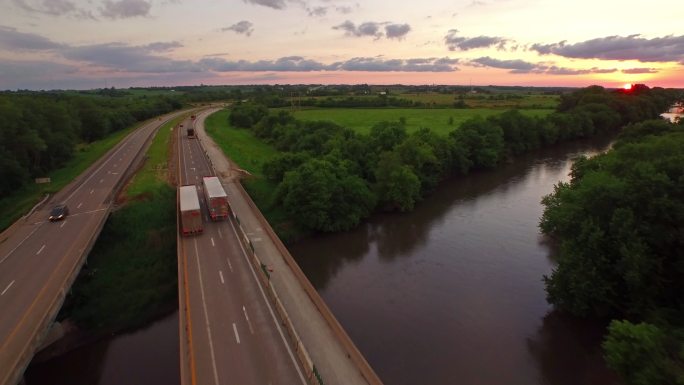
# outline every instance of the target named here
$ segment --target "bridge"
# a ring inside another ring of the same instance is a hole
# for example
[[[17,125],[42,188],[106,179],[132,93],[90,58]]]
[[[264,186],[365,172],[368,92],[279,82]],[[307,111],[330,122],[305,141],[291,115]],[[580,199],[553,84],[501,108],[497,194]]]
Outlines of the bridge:
[[[44,342],[66,295],[84,263],[110,212],[114,195],[143,159],[146,148],[157,129],[170,120],[188,111],[182,111],[167,115],[143,125],[128,136],[68,185],[41,205],[34,211],[16,222],[0,235],[0,385],[11,385],[20,382],[24,371],[35,353]],[[50,206],[59,202],[66,203],[72,212],[65,221],[51,223],[47,221]]]
[[[181,379],[183,385],[196,384],[365,384],[378,385],[382,383],[308,280],[239,182],[242,171],[229,161],[204,130],[204,118],[217,110],[211,109],[198,115],[195,123],[197,139],[189,139],[183,135],[178,136],[179,170],[182,184],[201,184],[201,176],[219,176],[230,200],[233,217],[226,222],[210,222],[203,207],[205,230],[201,236],[179,237],[179,295],[181,346]]]

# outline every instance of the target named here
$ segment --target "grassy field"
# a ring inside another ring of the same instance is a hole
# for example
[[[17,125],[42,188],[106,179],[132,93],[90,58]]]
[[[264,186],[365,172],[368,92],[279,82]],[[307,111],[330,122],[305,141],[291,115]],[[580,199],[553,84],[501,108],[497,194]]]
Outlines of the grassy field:
[[[372,126],[382,121],[397,121],[402,117],[406,119],[407,131],[412,132],[424,127],[431,128],[434,132],[444,135],[455,129],[462,123],[471,118],[479,116],[484,118],[502,113],[504,109],[405,109],[401,108],[373,109],[306,109],[297,111],[293,114],[297,119],[306,120],[325,120],[332,121],[342,126],[353,129],[360,133],[367,134]],[[523,114],[531,116],[545,116],[553,111],[546,109],[520,110]]]
[[[122,208],[112,213],[89,256],[87,268],[82,270],[58,318],[70,318],[82,327],[95,331],[122,329],[139,326],[168,311],[174,309],[177,303],[176,212],[176,196],[174,187],[170,186],[167,179],[169,143],[171,128],[183,118],[178,118],[162,126],[155,137],[147,153],[148,159],[132,180],[125,194],[128,201]]]
[[[554,109],[557,105],[559,101],[559,96],[555,95],[529,94],[465,94],[463,101],[471,108],[519,109]],[[395,96],[414,101],[444,106],[452,106],[455,101],[459,100],[459,95],[450,94],[428,93],[422,93],[416,94],[406,93]]]
[[[128,134],[143,123],[139,123],[127,129],[114,133],[103,139],[87,144],[82,144],[77,148],[73,158],[62,167],[54,171],[48,175],[51,179],[51,183],[42,185],[30,184],[13,194],[0,200],[0,231],[5,229],[20,217],[30,210],[45,194],[57,192],[65,186],[114,146],[118,143]]]
[[[271,225],[281,238],[285,241],[301,235],[301,230],[293,228],[288,217],[281,207],[273,204],[273,197],[276,185],[263,177],[262,167],[265,162],[271,159],[279,153],[276,149],[256,138],[251,131],[232,127],[228,122],[229,110],[222,110],[208,117],[205,122],[207,133],[220,146],[227,157],[252,174],[251,178],[243,179],[243,185]]]

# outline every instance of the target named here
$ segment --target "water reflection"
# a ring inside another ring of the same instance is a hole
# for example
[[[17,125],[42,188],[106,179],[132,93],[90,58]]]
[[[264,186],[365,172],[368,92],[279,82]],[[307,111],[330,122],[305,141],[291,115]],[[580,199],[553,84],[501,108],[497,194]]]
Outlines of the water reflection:
[[[76,349],[49,361],[41,363],[31,363],[25,374],[26,385],[98,385],[139,384],[157,384],[172,385],[180,383],[179,372],[179,349],[178,314],[177,312],[142,329],[129,333],[119,335]]]
[[[605,325],[600,323],[575,318],[553,310],[545,316],[542,325],[534,336],[528,339],[528,349],[539,365],[541,378],[539,383],[543,384],[564,385],[607,385],[617,383],[617,377],[604,366],[600,344]]]

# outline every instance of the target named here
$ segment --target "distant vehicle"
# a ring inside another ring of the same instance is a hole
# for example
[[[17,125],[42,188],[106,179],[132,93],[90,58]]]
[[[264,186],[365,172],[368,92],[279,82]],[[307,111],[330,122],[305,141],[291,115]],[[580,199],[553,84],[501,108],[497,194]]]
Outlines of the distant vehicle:
[[[202,219],[196,185],[186,185],[179,188],[179,195],[181,223],[181,231],[183,235],[188,235],[202,232],[203,228]]]
[[[203,177],[203,188],[206,199],[207,206],[211,219],[216,221],[217,220],[227,219],[230,212],[229,204],[226,192],[217,177]]]
[[[57,221],[61,220],[65,218],[69,215],[69,210],[67,205],[65,204],[59,204],[54,206],[50,212],[49,220],[52,221]]]
[[[195,121],[194,120],[196,119],[196,115],[191,115],[191,120]]]
[[[186,131],[187,131],[187,137],[190,138],[196,138],[196,135],[194,127],[188,127]]]

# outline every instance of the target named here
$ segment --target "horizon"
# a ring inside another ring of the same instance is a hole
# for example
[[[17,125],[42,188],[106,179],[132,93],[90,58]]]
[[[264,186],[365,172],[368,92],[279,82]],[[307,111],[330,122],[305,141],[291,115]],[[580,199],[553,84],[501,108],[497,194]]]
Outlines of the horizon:
[[[209,86],[301,84],[449,85],[547,87],[582,87],[593,85],[619,89],[625,84],[646,84],[650,87],[684,88],[684,35],[674,34],[681,29],[681,17],[666,10],[681,7],[675,0],[657,0],[645,8],[637,1],[589,1],[541,3],[535,0],[436,0],[418,6],[408,1],[393,2],[391,7],[380,1],[357,2],[344,0],[119,0],[6,0],[5,19],[0,25],[0,90],[79,90],[103,88]]]

